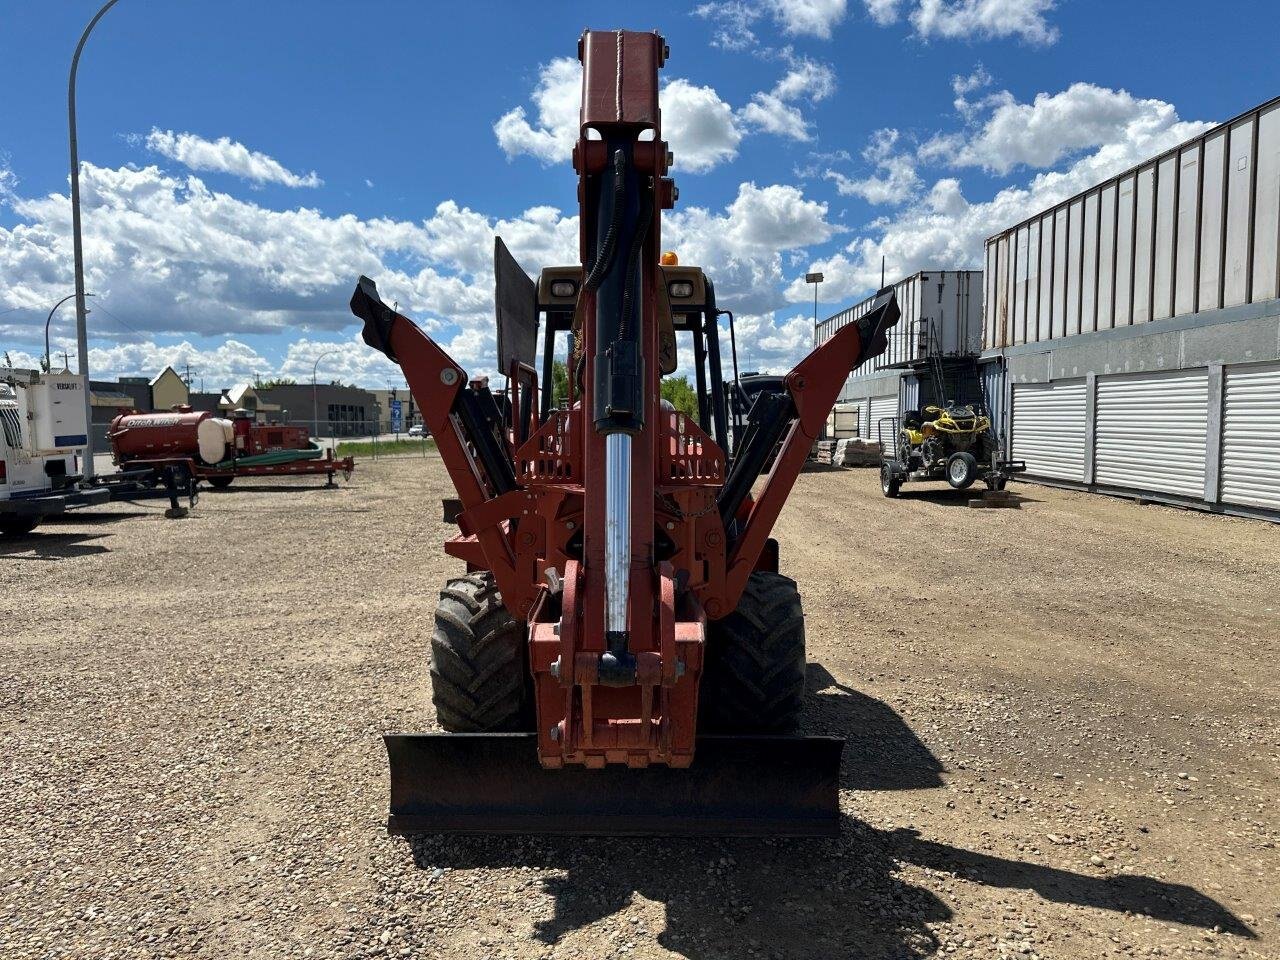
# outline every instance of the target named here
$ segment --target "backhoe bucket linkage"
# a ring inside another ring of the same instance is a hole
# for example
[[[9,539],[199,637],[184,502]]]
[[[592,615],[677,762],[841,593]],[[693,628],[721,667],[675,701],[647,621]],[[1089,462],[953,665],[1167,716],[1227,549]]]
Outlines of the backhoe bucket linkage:
[[[832,737],[750,736],[699,736],[694,764],[681,770],[657,764],[640,770],[620,766],[595,771],[578,766],[549,771],[538,764],[534,734],[392,734],[385,736],[391,771],[391,802],[388,829],[393,834],[438,833],[482,833],[633,836],[836,836],[839,832],[838,792],[842,739]]]

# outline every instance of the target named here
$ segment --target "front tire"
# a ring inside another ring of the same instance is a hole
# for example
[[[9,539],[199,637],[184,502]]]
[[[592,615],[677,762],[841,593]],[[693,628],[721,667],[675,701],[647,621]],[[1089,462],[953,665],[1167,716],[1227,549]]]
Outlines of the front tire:
[[[709,625],[705,664],[701,681],[699,730],[715,733],[788,733],[797,726],[804,696],[806,663],[803,607],[795,581],[776,573],[757,571],[751,574],[735,612]]]
[[[435,627],[431,643],[431,667],[432,698],[440,725],[448,732],[495,732],[532,730],[531,685],[527,672],[526,625],[514,618],[505,607],[491,573],[477,572],[450,579],[441,592],[435,615]]]
[[[21,537],[30,534],[40,523],[41,517],[37,515],[13,514],[0,514],[0,535],[15,537]]]

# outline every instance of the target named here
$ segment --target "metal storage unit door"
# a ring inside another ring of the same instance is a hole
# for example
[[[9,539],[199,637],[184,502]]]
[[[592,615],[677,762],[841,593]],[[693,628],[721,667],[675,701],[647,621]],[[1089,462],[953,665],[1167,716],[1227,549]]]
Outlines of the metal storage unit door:
[[[1051,382],[1047,384],[1014,384],[1012,398],[1012,459],[1026,461],[1027,475],[1084,482],[1086,387],[1083,379]]]
[[[871,398],[869,403],[870,419],[870,431],[867,438],[874,441],[880,440],[879,425],[881,418],[888,417],[896,417],[898,413],[898,398],[897,394],[887,396]],[[887,436],[891,443],[892,438]]]
[[[1095,480],[1098,484],[1162,492],[1202,499],[1204,494],[1206,434],[1208,407],[1208,381],[1206,369],[1165,373],[1102,377],[1098,379],[1095,450]]]
[[[1225,368],[1221,477],[1221,500],[1227,503],[1280,510],[1280,363],[1238,365]]]

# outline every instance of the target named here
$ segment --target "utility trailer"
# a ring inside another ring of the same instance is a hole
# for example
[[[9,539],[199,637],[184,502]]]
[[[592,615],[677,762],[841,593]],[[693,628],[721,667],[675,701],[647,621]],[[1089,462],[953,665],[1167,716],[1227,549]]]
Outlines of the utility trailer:
[[[875,426],[880,449],[880,472],[882,491],[886,497],[897,497],[903,482],[946,480],[953,489],[963,490],[981,481],[989,491],[1002,491],[1011,477],[1025,470],[1024,462],[1007,459],[998,432],[994,429],[987,399],[975,356],[944,358],[931,349],[925,359],[907,365],[915,371],[914,408],[907,409],[906,391],[900,387],[898,416],[879,418]]]
[[[324,448],[312,440],[306,427],[255,423],[247,411],[237,410],[230,420],[183,405],[168,411],[145,413],[126,411],[114,418],[107,433],[114,461],[124,473],[137,474],[154,485],[173,473],[181,484],[190,480],[207,482],[215,488],[226,488],[238,477],[325,475],[330,487],[339,471],[348,480],[355,465],[353,457],[336,458],[332,448]]]
[[[432,640],[431,679],[437,718],[447,733],[397,733],[385,737],[390,766],[392,832],[545,832],[571,834],[831,835],[838,832],[841,739],[795,735],[805,691],[804,615],[798,586],[780,572],[779,547],[769,534],[848,373],[881,351],[900,313],[892,289],[792,370],[777,390],[760,390],[730,448],[714,286],[701,270],[660,251],[661,213],[678,199],[658,107],[658,72],[669,52],[658,33],[586,31],[577,46],[584,73],[579,138],[573,152],[580,204],[580,263],[528,276],[498,238],[495,246],[498,363],[509,384],[505,411],[485,382],[473,379],[411,319],[384,303],[372,278],[360,277],[351,301],[366,342],[400,365],[458,494],[460,533],[444,545],[467,569],[443,585]],[[685,416],[660,398],[660,378],[674,371],[679,340],[692,341],[698,416]],[[553,403],[553,362],[567,362],[567,397]],[[542,376],[534,365],[539,330],[544,338]]]
[[[32,532],[45,517],[104,503],[111,499],[108,490],[86,485],[76,469],[76,458],[84,454],[87,438],[84,395],[86,379],[70,372],[48,373],[7,368],[0,370],[0,535],[19,536]]]

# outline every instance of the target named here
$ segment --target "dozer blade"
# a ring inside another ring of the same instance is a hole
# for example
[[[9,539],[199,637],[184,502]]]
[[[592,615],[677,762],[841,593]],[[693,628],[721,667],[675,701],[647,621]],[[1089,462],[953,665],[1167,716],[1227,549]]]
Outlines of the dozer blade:
[[[384,736],[390,760],[391,804],[388,831],[394,834],[437,833],[693,836],[837,836],[839,832],[838,786],[843,739],[828,737],[754,736],[699,736],[693,765],[683,770],[654,765],[640,770],[614,764],[596,771],[575,766],[544,770],[537,761],[535,734],[393,734]]]

